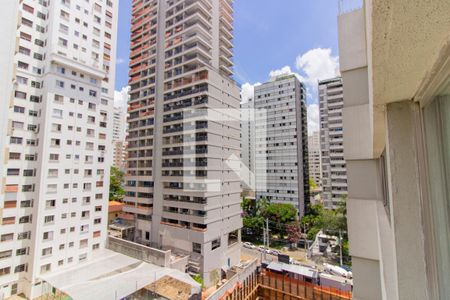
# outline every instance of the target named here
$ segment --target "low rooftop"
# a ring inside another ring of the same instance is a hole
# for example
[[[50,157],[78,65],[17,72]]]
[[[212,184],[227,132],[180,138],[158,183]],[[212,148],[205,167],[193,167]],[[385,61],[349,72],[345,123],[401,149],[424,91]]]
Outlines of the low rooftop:
[[[94,257],[85,262],[53,272],[42,275],[40,279],[46,283],[50,288],[45,290],[51,290],[55,288],[67,295],[74,300],[98,300],[121,299],[137,292],[143,289],[149,289],[155,282],[157,287],[156,293],[168,299],[187,299],[189,296],[201,293],[201,286],[188,275],[178,270],[156,266],[107,249],[103,249],[96,253]],[[166,291],[169,282],[175,286],[182,286],[182,295],[190,294],[185,298],[178,294],[174,296]]]

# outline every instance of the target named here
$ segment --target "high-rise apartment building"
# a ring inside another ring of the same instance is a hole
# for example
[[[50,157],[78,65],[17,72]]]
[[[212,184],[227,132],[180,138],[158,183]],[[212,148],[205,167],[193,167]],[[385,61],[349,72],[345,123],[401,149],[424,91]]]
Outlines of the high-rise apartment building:
[[[117,20],[117,1],[85,0],[40,1],[34,0],[7,0],[2,2],[0,26],[7,47],[2,46],[1,67],[2,122],[6,124],[1,146],[2,159],[0,201],[1,205],[0,248],[0,294],[6,297],[12,294],[24,293],[28,299],[36,297],[42,290],[40,276],[87,260],[99,249],[103,248],[107,235],[106,228],[107,218],[111,135],[115,63],[114,64]]]
[[[295,205],[301,217],[305,212],[309,199],[308,145],[306,98],[305,88],[295,75],[285,75],[274,78],[268,82],[255,87],[254,105],[255,109],[255,144],[256,154],[255,163],[256,185],[256,199],[264,197],[274,203],[287,203]]]
[[[113,149],[113,166],[121,170],[125,170],[126,154],[126,132],[127,122],[126,118],[127,114],[127,107],[114,107],[113,120],[113,133],[112,137]]]
[[[132,9],[129,113],[128,152],[126,182],[125,211],[134,215],[136,220],[136,241],[163,248],[175,248],[190,254],[189,272],[201,274],[207,286],[217,282],[222,268],[238,264],[240,259],[240,235],[241,221],[239,168],[240,146],[239,111],[240,102],[239,89],[231,79],[232,73],[233,8],[231,0],[156,0],[150,1],[134,0]]]
[[[428,2],[414,0],[408,2],[408,7],[397,1],[388,1],[386,6],[374,1],[364,1],[363,8],[350,11],[339,16],[339,40],[340,68],[344,84],[344,106],[343,111],[345,155],[348,174],[348,196],[347,205],[348,231],[354,284],[353,299],[448,299],[450,294],[450,238],[449,231],[450,209],[450,43],[450,1],[440,0]]]
[[[347,194],[347,185],[346,166],[344,156],[342,111],[344,103],[342,82],[342,78],[338,77],[336,78],[319,81],[319,85],[318,89],[319,93],[320,139],[322,170],[322,200],[326,208],[336,208],[336,206]]]
[[[255,174],[254,176],[255,168],[255,122],[254,99],[250,98],[246,100],[248,101],[241,104],[241,173],[241,185],[244,190],[250,191],[254,191],[255,187]]]
[[[320,131],[316,131],[311,134],[313,135],[308,136],[308,148],[309,170],[309,177],[315,184],[318,190],[320,188],[322,183],[321,182],[322,175],[321,168],[321,162],[320,139]]]

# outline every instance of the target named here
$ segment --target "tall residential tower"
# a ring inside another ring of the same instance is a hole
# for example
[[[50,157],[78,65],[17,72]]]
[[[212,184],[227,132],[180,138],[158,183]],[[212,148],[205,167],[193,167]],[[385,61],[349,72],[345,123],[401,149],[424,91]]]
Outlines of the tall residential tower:
[[[240,235],[241,221],[239,167],[240,145],[239,110],[240,102],[239,89],[232,80],[233,0],[134,0],[132,9],[129,113],[128,154],[126,181],[125,210],[136,217],[136,241],[162,248],[175,248],[190,254],[189,272],[201,274],[207,286],[219,280],[221,269],[240,263]]]
[[[319,87],[320,131],[320,142],[322,166],[322,199],[325,207],[332,209],[347,195],[347,184],[346,165],[344,157],[343,130],[343,117],[342,113],[344,104],[342,78],[338,77],[336,78],[319,81]]]
[[[255,160],[256,184],[256,199],[264,197],[275,203],[289,203],[294,205],[298,210],[300,216],[304,215],[309,199],[308,144],[306,98],[305,88],[295,75],[284,75],[275,78],[268,82],[255,87],[255,142],[256,156]]]
[[[314,187],[310,187],[310,191],[311,203],[316,203],[316,200],[319,200],[322,188],[322,174],[321,161],[320,138],[320,132],[316,131],[308,136],[308,148],[309,170],[309,180],[314,183]]]
[[[243,189],[247,194],[253,194],[255,187],[255,178],[254,174],[255,170],[255,121],[254,100],[253,97],[246,100],[246,102],[241,104],[241,167],[241,185]]]
[[[60,1],[30,0],[5,0],[0,19],[2,36],[6,45],[12,45],[14,52],[4,52],[8,47],[2,47],[1,64],[2,122],[7,123],[0,150],[2,154],[0,201],[1,208],[0,245],[0,294],[4,296],[23,292],[28,298],[35,298],[41,291],[40,276],[87,260],[105,245],[107,216],[111,135],[115,64],[115,51],[118,1],[102,0],[64,0]]]

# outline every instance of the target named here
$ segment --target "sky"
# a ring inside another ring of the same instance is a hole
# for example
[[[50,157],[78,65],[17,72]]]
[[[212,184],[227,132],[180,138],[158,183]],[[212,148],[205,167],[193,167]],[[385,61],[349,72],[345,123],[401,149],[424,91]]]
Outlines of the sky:
[[[271,76],[287,73],[295,73],[299,79],[305,83],[307,89],[308,119],[309,134],[318,129],[317,80],[330,78],[338,75],[338,51],[337,30],[338,0],[234,0],[234,53],[235,73],[234,78],[242,88],[242,96],[243,102],[253,94],[253,86],[269,80]],[[121,0],[119,8],[119,22],[116,85],[116,90],[120,91],[127,86],[131,6],[131,0]]]

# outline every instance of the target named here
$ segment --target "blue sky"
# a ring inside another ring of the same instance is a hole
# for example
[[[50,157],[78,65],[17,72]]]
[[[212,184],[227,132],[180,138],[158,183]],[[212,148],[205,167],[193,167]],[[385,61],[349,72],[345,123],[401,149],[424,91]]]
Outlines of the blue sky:
[[[308,90],[308,104],[317,103],[316,88],[317,80],[335,76],[338,68],[338,53],[337,30],[338,0],[235,0],[234,5],[235,12],[234,37],[234,44],[235,80],[241,84],[247,83],[243,89],[243,97],[251,96],[253,84],[267,81],[271,71],[277,71],[273,74],[295,72],[306,83]],[[131,0],[120,0],[119,15],[119,28],[116,83],[116,90],[120,90],[127,85],[131,7]],[[317,107],[311,105],[311,122],[315,123]],[[312,124],[314,129],[317,124]]]

